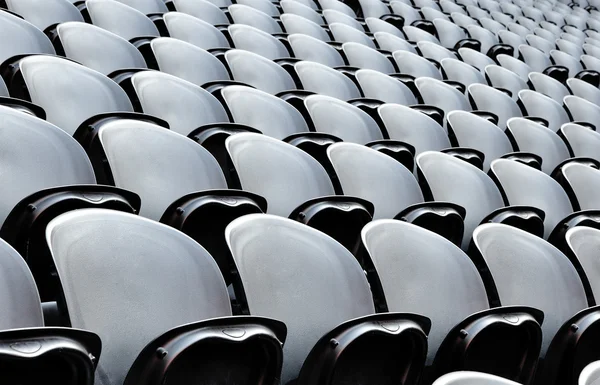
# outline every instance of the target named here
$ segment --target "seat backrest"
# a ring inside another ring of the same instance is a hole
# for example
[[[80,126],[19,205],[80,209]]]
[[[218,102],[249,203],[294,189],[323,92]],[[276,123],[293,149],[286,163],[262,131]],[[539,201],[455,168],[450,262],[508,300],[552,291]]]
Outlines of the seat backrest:
[[[554,64],[559,65],[566,67],[569,71],[569,77],[575,77],[577,73],[583,70],[583,66],[579,60],[579,58],[576,58],[569,54],[565,52],[557,50],[551,50],[550,55],[551,59]]]
[[[168,8],[163,0],[116,0],[129,6],[136,9],[145,14],[157,13],[161,13],[168,12]]]
[[[3,79],[1,77],[0,80],[0,96],[3,97],[8,97],[9,95],[9,93],[5,83]]]
[[[592,124],[596,127],[600,127],[600,107],[592,102],[578,96],[568,95],[563,100],[565,106],[571,116],[573,121],[587,122]]]
[[[402,16],[405,20],[404,25],[411,25],[415,21],[421,19],[421,17],[417,10],[411,5],[405,3],[397,0],[394,0],[389,3],[393,13]]]
[[[355,42],[360,43],[367,46],[371,48],[376,48],[376,46],[372,39],[363,32],[345,24],[339,23],[330,23],[329,26],[330,31],[334,38],[334,40],[342,43],[349,42]]]
[[[293,51],[295,57],[302,60],[316,62],[333,68],[334,67],[343,66],[346,64],[338,51],[330,45],[320,40],[308,35],[295,33],[288,36],[288,41]],[[293,3],[296,2],[293,0],[287,0]]]
[[[572,93],[576,96],[584,99],[597,105],[600,105],[600,89],[589,83],[583,80],[575,78],[567,78],[567,84]],[[563,100],[565,96],[569,96],[566,93],[561,100]]]
[[[104,124],[99,131],[99,139],[106,156],[115,185],[137,193],[142,199],[140,215],[156,220],[160,219],[166,208],[176,199],[193,192],[211,189],[226,189],[227,185],[220,167],[212,155],[200,145],[182,135],[152,124],[136,120],[120,119]]]
[[[399,50],[406,51],[417,54],[415,46],[410,43],[402,38],[392,34],[385,32],[375,32],[374,35],[378,45],[382,49],[390,52],[394,52]]]
[[[543,311],[545,316],[542,328],[543,337],[541,355],[544,356],[550,342],[562,324],[579,311],[587,307],[587,300],[583,285],[576,270],[569,260],[556,248],[537,236],[514,227],[502,224],[489,223],[478,226],[473,235],[474,245],[485,262],[494,281],[498,297],[503,306],[517,305],[533,307]]]
[[[511,118],[507,124],[507,132],[511,135],[520,151],[534,153],[542,158],[542,171],[550,175],[559,164],[570,157],[569,151],[563,140],[555,132],[544,126],[531,120],[523,118]]]
[[[324,24],[324,20],[322,16],[313,9],[312,8],[294,0],[281,0],[280,5],[285,14],[292,14],[300,16],[305,18],[319,25]]]
[[[545,95],[551,98],[557,102],[557,103],[561,104],[565,96],[570,95],[569,89],[566,88],[564,84],[553,78],[547,75],[537,72],[531,72],[528,76],[529,81],[533,87],[532,88],[537,92]],[[571,80],[576,80],[574,79],[568,79]]]
[[[3,283],[3,288],[0,298],[0,303],[3,309],[0,319],[0,330],[5,330],[25,328],[44,327],[44,322],[39,294],[33,277],[23,257],[4,240],[0,240],[0,278]]]
[[[341,184],[344,194],[365,199],[374,204],[375,208],[374,219],[385,218],[393,218],[410,205],[423,202],[423,196],[413,173],[397,161],[389,156],[367,147],[351,143],[336,143],[328,147],[327,153]]]
[[[275,3],[269,0],[241,0],[236,2],[236,4],[241,4],[249,6],[267,14],[272,17],[276,17],[280,15],[279,9],[276,7]]]
[[[596,361],[587,365],[581,372],[579,376],[579,380],[578,385],[598,385],[600,378],[600,361]]]
[[[210,53],[194,45],[178,39],[164,37],[156,38],[151,41],[151,47],[161,72],[173,75],[195,84],[201,86],[209,82],[220,80],[230,80],[230,75],[222,62]]]
[[[315,127],[316,131],[330,134],[340,138],[344,141],[353,143],[364,144],[383,139],[383,135],[376,121],[368,114],[359,108],[336,98],[322,95],[311,95],[305,99],[304,104]]]
[[[222,89],[222,96],[227,106],[233,117],[234,122],[252,127],[260,131],[265,135],[282,140],[293,134],[308,132],[309,128],[300,112],[290,104],[281,99],[262,91],[248,87],[240,86],[229,86]]]
[[[359,43],[351,42],[347,42],[342,45],[342,49],[348,61],[351,66],[363,69],[372,69],[386,74],[395,73],[396,71],[391,61],[384,55],[374,49]]]
[[[492,64],[496,64],[491,58],[484,54],[475,50],[468,48],[459,48],[458,52],[463,62],[469,64],[478,69],[483,73],[486,66]]]
[[[332,183],[326,171],[314,158],[304,151],[282,141],[259,134],[244,133],[231,136],[226,139],[226,147],[239,177],[240,182],[243,189],[260,195],[267,199],[268,205],[268,213],[286,217],[301,204],[311,199],[329,195],[335,195]]]
[[[127,40],[143,36],[160,36],[159,31],[152,21],[141,12],[136,9],[117,1],[111,0],[86,0],[86,6],[93,24],[99,27],[118,35]]]
[[[16,13],[38,28],[43,31],[50,26],[60,23],[71,21],[76,21],[83,22],[84,20],[78,9],[70,2],[66,0],[40,1],[38,0],[4,0],[9,10]]]
[[[228,25],[230,22],[225,13],[216,5],[211,2],[203,0],[173,0],[173,3],[178,12],[181,12],[198,18],[213,25]]]
[[[336,10],[330,9],[323,9],[322,14],[327,24],[338,23],[344,24],[351,27],[363,32],[365,31],[363,26],[355,18],[348,15],[342,12]]]
[[[324,65],[318,63],[306,61],[302,61],[295,64],[295,70],[305,90],[328,96],[337,98],[345,101],[361,97],[358,87],[351,79],[342,73]]]
[[[464,161],[447,154],[431,151],[422,153],[416,157],[417,166],[420,173],[419,177],[423,176],[425,182],[431,192],[433,200],[454,203],[466,208],[465,227],[462,248],[466,249],[469,245],[472,233],[485,217],[504,205],[501,193],[488,175],[476,167]]]
[[[233,75],[234,80],[245,83],[262,91],[274,94],[289,90],[293,90],[297,88],[292,76],[282,67],[271,60],[257,54],[248,51],[237,49],[233,49],[225,52],[225,58],[230,69]]]
[[[484,170],[488,172],[491,161],[513,151],[513,147],[502,129],[491,122],[481,117],[469,112],[456,110],[458,111],[452,111],[447,115],[448,129],[455,136],[458,147],[465,147],[477,149],[484,154]]]
[[[27,57],[20,61],[19,65],[32,102],[44,108],[47,114],[47,120],[72,135],[86,119],[101,113],[127,111],[134,111],[126,92],[116,83],[100,73],[68,60],[53,56],[38,55]]]
[[[305,34],[325,42],[331,41],[331,38],[327,32],[320,25],[315,23],[310,20],[298,15],[289,13],[286,13],[281,15],[280,19],[285,28],[286,32],[289,34]]]
[[[427,41],[441,45],[440,41],[433,35],[426,31],[422,29],[415,27],[411,25],[406,25],[403,27],[403,31],[407,37],[407,41],[408,40],[415,42],[423,41]]]
[[[0,34],[2,37],[2,43],[0,46],[0,63],[4,62],[15,55],[40,53],[55,54],[54,48],[46,35],[32,24],[22,19],[7,12],[0,10]]]
[[[417,46],[420,52],[422,57],[430,60],[434,60],[435,62],[440,63],[444,59],[450,58],[451,59],[455,59],[457,58],[456,54],[439,44],[424,40],[417,42]]]
[[[430,104],[442,109],[446,114],[451,111],[458,110],[471,111],[472,109],[465,95],[452,86],[435,79],[423,77],[420,77],[415,80],[416,85],[422,97],[425,104]]]
[[[270,34],[280,33],[283,32],[282,28],[277,22],[277,21],[267,14],[261,11],[246,5],[240,4],[234,4],[229,7],[229,12],[235,24],[243,24],[251,26]]]
[[[203,125],[214,123],[228,122],[227,113],[219,101],[207,91],[200,87],[187,81],[174,76],[156,71],[143,71],[135,74],[132,78],[132,83],[144,112],[167,121],[171,130],[185,136],[195,129]]]
[[[147,68],[144,58],[138,49],[126,40],[119,36],[101,28],[82,22],[67,22],[59,25],[57,30],[62,46],[67,57],[87,67],[95,70],[103,74],[108,75],[120,69],[143,68]]]
[[[442,18],[434,18],[433,22],[440,39],[439,39],[443,46],[447,48],[454,48],[459,41],[468,37],[464,30],[462,28],[450,21]]]
[[[230,46],[224,34],[211,24],[186,14],[179,12],[169,12],[163,15],[164,22],[168,30],[170,37],[190,43],[202,49],[225,48]]]
[[[290,57],[290,54],[283,43],[271,35],[251,26],[242,24],[233,24],[228,27],[229,34],[236,48],[252,52],[271,60]]]
[[[490,83],[493,87],[505,89],[511,92],[513,100],[518,100],[518,92],[524,89],[528,89],[527,83],[516,74],[513,72],[500,66],[494,65],[490,65],[485,68],[486,76]]]
[[[582,55],[581,57],[581,61],[586,69],[591,70],[600,71],[600,59],[590,55]]]
[[[600,133],[599,133],[584,126],[573,123],[567,123],[562,126],[559,132],[561,133],[563,138],[565,138],[569,148],[576,157],[589,157],[600,161]]]
[[[533,71],[539,72],[543,72],[546,68],[552,65],[552,63],[548,55],[542,51],[534,47],[527,45],[520,45],[519,48],[519,53],[525,63],[529,65]]]
[[[215,261],[205,249],[186,235],[168,226],[137,216],[112,210],[94,209],[73,210],[52,220],[46,229],[46,238],[64,289],[65,300],[73,327],[88,329],[98,334],[102,340],[103,354],[98,363],[95,383],[101,385],[122,384],[129,369],[142,349],[154,339],[174,327],[207,319],[232,315],[226,286]]]
[[[471,65],[456,59],[450,58],[443,58],[440,62],[442,68],[449,80],[458,81],[466,87],[474,83],[486,84],[486,80],[481,71]]]
[[[500,129],[504,129],[509,118],[522,116],[521,110],[516,102],[509,96],[505,93],[494,88],[481,84],[472,84],[468,89],[469,98],[474,105],[474,109],[479,110],[492,112],[498,116],[498,126]]]
[[[475,266],[468,256],[459,248],[446,239],[430,231],[409,223],[395,220],[383,219],[366,224],[361,233],[363,242],[373,263],[383,289],[389,311],[394,312],[410,312],[424,315],[432,320],[432,329],[428,336],[428,364],[432,363],[439,347],[446,336],[457,324],[472,314],[489,308],[488,300],[482,280]]]
[[[250,313],[256,315],[271,317],[286,322],[288,332],[284,350],[285,361],[281,380],[284,384],[296,378],[305,359],[315,343],[327,332],[344,321],[374,313],[374,306],[371,294],[364,272],[352,254],[340,244],[328,236],[306,225],[287,219],[264,214],[250,214],[234,220],[226,229],[226,239],[238,270]]]
[[[447,132],[444,128],[433,119],[425,114],[421,112],[402,105],[394,104],[383,104],[378,109],[378,113],[383,122],[388,133],[391,139],[402,141],[410,144],[415,147],[416,155],[426,151],[439,151],[443,149],[451,147]]]
[[[570,121],[567,113],[560,103],[540,93],[530,90],[521,90],[518,95],[520,103],[524,106],[528,116],[542,117],[548,121],[548,128],[555,132],[559,129],[561,125]]]
[[[508,205],[512,206],[517,205],[532,206],[540,209],[545,212],[544,227],[544,238],[548,237],[560,221],[573,212],[571,203],[567,195],[558,182],[543,172],[522,163],[511,160],[503,159],[497,159],[491,163],[491,170],[501,189],[506,199]]]
[[[600,210],[600,198],[597,193],[598,190],[596,189],[600,187],[600,171],[592,167],[586,165],[575,163],[571,163],[566,165],[561,169],[566,182],[574,195],[578,205],[581,210]]]
[[[393,52],[393,57],[401,73],[405,73],[417,77],[429,77],[435,79],[441,80],[442,78],[440,71],[435,66],[435,65],[426,59],[416,54],[406,51],[400,50]]]
[[[379,100],[388,103],[392,103],[404,105],[412,105],[417,104],[417,100],[411,89],[399,80],[375,70],[362,69],[355,72],[356,79],[365,97]]]
[[[388,33],[400,38],[404,38],[404,34],[401,29],[399,29],[392,24],[378,18],[368,17],[365,21],[371,33],[382,32]]]

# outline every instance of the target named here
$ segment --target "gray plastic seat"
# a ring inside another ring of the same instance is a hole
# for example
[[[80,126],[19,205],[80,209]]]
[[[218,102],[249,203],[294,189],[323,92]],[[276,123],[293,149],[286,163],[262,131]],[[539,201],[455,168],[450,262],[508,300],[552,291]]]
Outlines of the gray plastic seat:
[[[541,51],[547,55],[549,55],[551,51],[555,49],[555,43],[537,35],[530,34],[525,37],[528,44],[532,47],[536,48]]]
[[[507,30],[503,30],[498,32],[498,36],[501,43],[511,45],[514,49],[514,56],[516,57],[518,53],[518,47],[523,44],[527,44],[526,39],[514,33]]]
[[[395,73],[396,71],[392,63],[385,55],[374,49],[359,43],[347,42],[342,45],[342,49],[349,63],[349,65],[363,69],[369,69],[378,71],[387,74]]]
[[[517,103],[513,99],[503,92],[482,84],[472,84],[468,89],[469,98],[474,106],[474,109],[492,112],[498,116],[498,126],[503,130],[506,126],[506,122],[512,117],[519,117],[523,115]]]
[[[597,193],[597,189],[600,185],[600,171],[588,165],[573,162],[564,166],[561,171],[564,178],[563,187],[569,192],[572,204],[579,210],[600,210],[600,200]],[[594,272],[590,278],[590,283],[594,288],[598,288],[598,282]],[[594,290],[594,298],[600,294],[597,290]],[[567,236],[567,243],[569,243],[569,239]]]
[[[349,17],[356,18],[356,14],[355,13],[350,6],[341,1],[335,0],[321,0],[319,3],[323,11],[328,10],[334,10],[341,13],[345,14]]]
[[[583,98],[577,96],[569,95],[564,98],[564,104],[573,121],[586,122],[593,124],[596,128],[600,126],[600,107],[597,105]]]
[[[334,40],[343,43],[350,42],[354,42],[362,44],[375,49],[376,46],[372,39],[363,32],[345,24],[339,23],[333,23],[329,25],[330,31],[334,38]]]
[[[290,54],[283,43],[271,35],[248,25],[240,24],[233,24],[228,27],[229,34],[236,48],[252,52],[271,60],[275,59],[286,58],[290,56]]]
[[[144,218],[112,210],[92,209],[70,211],[52,220],[47,228],[46,237],[64,287],[66,307],[70,310],[70,322],[74,328],[89,328],[101,337],[103,354],[99,360],[95,383],[102,385],[122,384],[135,359],[146,345],[162,334],[173,328],[190,323],[213,318],[231,316],[231,308],[226,286],[215,262],[208,252],[192,239],[172,228]],[[113,316],[129,320],[115,324]],[[124,252],[128,257],[122,258]]]
[[[168,8],[166,6],[165,2],[161,0],[116,0],[131,7],[136,9],[145,14],[160,13],[168,12]]]
[[[549,55],[538,49],[534,47],[527,45],[520,45],[519,48],[519,53],[522,57],[524,62],[534,71],[543,73],[545,69],[552,65]]]
[[[341,323],[350,320],[357,326],[362,322],[361,317],[373,314],[375,309],[368,283],[362,269],[352,254],[341,245],[326,235],[303,224],[282,218],[262,214],[244,216],[231,223],[226,230],[226,238],[240,275],[240,285],[243,289],[250,314],[275,317],[285,322],[288,328],[288,334],[284,350],[284,364],[281,382],[288,383],[312,368],[316,358],[309,355],[312,349],[331,349],[315,346],[321,338],[331,339],[330,331]],[[360,354],[350,356],[356,359],[350,368],[335,370],[335,374],[340,376],[363,374],[365,370],[372,376],[377,376],[381,373],[372,373],[372,365],[367,357],[383,348],[389,351],[397,342],[405,349],[410,348],[399,340],[383,338],[372,341],[374,346],[359,343]],[[378,315],[367,318],[373,322],[386,316]],[[403,322],[394,321],[401,329],[406,326]],[[256,269],[257,265],[264,266],[264,269]],[[363,339],[369,340],[368,336],[363,334]],[[361,329],[353,329],[360,334]]]
[[[547,174],[534,168],[516,161],[504,159],[497,159],[491,163],[491,170],[509,205],[520,205],[536,207],[544,211],[545,215],[544,224],[544,238],[548,238],[556,226],[562,220],[574,211],[567,195],[560,185]]]
[[[351,17],[344,13],[336,10],[330,9],[325,9],[321,12],[327,24],[339,23],[346,25],[363,32],[365,31],[363,25],[356,20],[355,17]]]
[[[61,44],[67,57],[87,67],[95,70],[105,75],[108,75],[120,69],[147,68],[144,58],[138,49],[126,40],[121,37],[103,29],[83,22],[68,22],[58,25],[57,30]]]
[[[359,108],[336,98],[322,95],[310,95],[304,101],[305,106],[317,132],[321,132],[333,135],[341,139],[345,142],[365,144],[375,141],[384,139],[381,130],[375,120],[365,112]]]
[[[476,25],[470,25],[466,27],[469,34],[471,38],[478,40],[481,44],[481,54],[487,54],[491,47],[500,43],[499,39],[494,33],[487,29]]]
[[[561,125],[570,121],[566,111],[559,103],[549,97],[537,92],[529,90],[523,90],[519,92],[519,102],[527,112],[527,116],[542,117],[548,121],[548,128],[555,132],[559,129]]]
[[[597,58],[600,58],[600,46],[598,46],[590,44],[583,44],[582,46],[583,50],[585,53],[586,54],[593,56]]]
[[[85,120],[101,113],[116,112],[129,112],[133,111],[131,103],[124,90],[111,80],[100,73],[70,61],[53,56],[38,55],[25,58],[18,63],[32,102],[44,108],[47,114],[47,120],[72,135]]]
[[[209,52],[189,43],[173,38],[162,37],[151,40],[151,47],[159,68],[161,72],[173,75],[200,86],[210,82],[221,80],[230,80],[230,75],[222,62]]]
[[[459,82],[460,83],[467,87],[472,84],[478,83],[482,84],[486,84],[485,78],[479,70],[471,65],[456,59],[446,58],[440,61],[441,66],[445,74],[447,79]]]
[[[337,50],[330,45],[320,40],[308,35],[295,33],[288,36],[288,42],[289,42],[295,57],[302,60],[316,62],[333,68],[346,65],[343,58]],[[296,2],[293,0],[287,0],[293,3]]]
[[[93,24],[99,27],[118,35],[127,40],[142,36],[160,36],[159,31],[152,21],[141,12],[120,2],[112,0],[86,0],[86,6]]]
[[[391,34],[400,38],[404,38],[404,34],[401,29],[399,29],[392,24],[378,18],[368,17],[365,21],[370,32],[374,34],[378,32],[383,32]]]
[[[584,54],[582,47],[570,41],[562,39],[557,39],[555,43],[559,50],[562,52],[569,54],[574,57],[577,58]]]
[[[7,216],[16,204],[29,195],[46,188],[80,184],[95,184],[96,180],[91,164],[84,151],[77,142],[62,130],[52,124],[11,108],[0,106],[2,141],[4,157],[2,163],[5,170],[2,174],[2,199],[0,207],[0,223],[4,222]]]
[[[590,70],[599,71],[600,71],[600,59],[590,55],[582,55],[581,57],[581,61],[586,69]]]
[[[13,15],[8,12],[0,11],[0,33],[3,37],[3,41],[0,47],[0,62],[2,63],[15,55],[42,53],[55,54],[55,51],[50,41],[44,33],[30,23],[18,17]]]
[[[557,35],[552,31],[547,29],[541,28],[538,27],[533,30],[533,32],[535,35],[540,37],[548,41],[548,42],[552,42],[556,40],[559,35]]]
[[[422,19],[417,10],[410,5],[404,3],[404,2],[393,0],[389,4],[394,14],[402,16],[405,20],[404,25],[411,25],[414,21]]]
[[[561,326],[579,311],[587,308],[587,297],[577,272],[568,259],[557,249],[542,239],[522,230],[502,224],[489,223],[479,226],[473,234],[474,244],[493,278],[499,301],[503,305],[521,305],[530,306],[544,311],[545,317],[542,327],[543,337],[541,356],[545,355],[550,342]],[[516,162],[505,160],[500,160],[496,162]],[[535,172],[531,167],[520,164],[518,165],[531,168]]]
[[[82,15],[79,11],[73,4],[66,0],[55,0],[51,1],[37,0],[5,0],[5,3],[9,10],[16,13],[38,28],[43,31],[47,28],[56,24],[71,21],[84,21]]]
[[[417,100],[410,88],[397,79],[377,71],[366,69],[362,69],[355,72],[356,79],[366,98],[376,99],[388,103],[393,103],[405,105],[412,105],[417,104]]]
[[[284,32],[276,20],[263,12],[248,6],[240,4],[234,4],[229,7],[229,12],[235,24],[242,24],[249,25],[270,34],[279,33]]]
[[[517,100],[519,91],[523,89],[528,89],[527,83],[516,74],[513,72],[500,66],[494,65],[490,65],[485,68],[486,76],[489,82],[493,87],[505,89],[511,92],[513,100]]]
[[[473,148],[480,151],[484,154],[483,166],[486,173],[489,169],[492,160],[499,158],[508,153],[513,152],[513,148],[508,138],[503,131],[499,127],[487,120],[474,114],[464,111],[451,111],[447,116],[448,126],[448,130],[451,131],[459,147]]]
[[[241,185],[244,190],[258,194],[267,199],[268,205],[268,213],[286,217],[290,215],[294,209],[311,199],[324,196],[335,195],[333,185],[326,171],[312,156],[300,149],[276,139],[264,135],[249,133],[241,133],[226,138],[226,147],[239,177]]]
[[[398,50],[407,51],[417,55],[416,47],[410,43],[402,38],[395,35],[385,32],[375,32],[374,36],[377,43],[381,49],[391,52],[394,52]]]
[[[227,189],[225,178],[217,161],[206,149],[186,137],[154,124],[126,119],[121,119],[106,123],[101,127],[98,134],[101,145],[105,153],[115,186],[135,192],[142,198],[140,215],[157,221],[173,201],[189,193],[211,189]]]
[[[289,34],[304,34],[325,42],[331,41],[331,38],[327,32],[319,25],[301,16],[289,13],[286,13],[281,15],[280,19],[285,28],[286,32]]]
[[[302,61],[295,64],[295,70],[305,90],[317,93],[323,95],[337,98],[345,101],[361,97],[360,91],[354,82],[348,77],[340,72],[319,63]]]
[[[566,67],[569,71],[569,77],[574,77],[583,70],[583,66],[578,58],[576,58],[569,54],[558,50],[551,50],[550,55],[551,59],[554,64],[559,65]]]
[[[173,3],[177,11],[193,16],[206,22],[215,25],[228,25],[230,22],[225,13],[216,5],[208,1],[202,0],[173,0]]]
[[[331,162],[345,194],[365,199],[374,204],[375,208],[374,219],[387,218],[394,218],[402,211],[411,205],[423,202],[423,196],[416,180],[412,172],[390,156],[364,146],[352,143],[335,143],[327,148],[327,156]]]
[[[562,126],[559,132],[561,136],[566,142],[568,147],[575,157],[587,157],[600,161],[600,133],[578,124],[572,123],[567,123]]]
[[[323,17],[312,8],[294,0],[281,0],[280,5],[285,14],[294,14],[305,18],[319,25],[323,25],[324,21]]]
[[[236,49],[232,49],[225,53],[225,58],[235,80],[252,86],[258,89],[269,93],[274,94],[288,90],[292,90],[297,88],[292,77],[285,69],[274,62],[262,56],[248,51]]]
[[[432,385],[517,385],[518,383],[508,380],[507,379],[489,374],[479,372],[459,371],[444,375],[436,380]]]
[[[444,13],[437,9],[427,6],[424,7],[420,9],[420,11],[423,15],[425,20],[427,20],[432,22],[436,19],[440,20],[444,20],[450,22],[450,18]]]
[[[581,49],[581,48],[585,49],[586,48],[581,46],[584,44],[585,35],[584,33],[583,37],[580,35],[576,35],[566,32],[565,32],[560,35],[560,39],[563,40],[567,41],[574,44]],[[572,49],[572,47],[570,48],[564,49],[565,52],[569,49]],[[563,50],[561,47],[559,45],[559,49]],[[557,44],[558,46],[558,41]]]
[[[484,285],[474,264],[462,250],[444,238],[432,232],[409,223],[396,220],[382,219],[367,224],[362,231],[362,239],[379,277],[389,310],[395,312],[414,312],[425,315],[432,320],[432,329],[429,335],[428,365],[432,363],[441,344],[454,327],[473,314],[490,308]]]
[[[195,129],[203,125],[214,123],[228,122],[227,113],[219,101],[208,92],[199,86],[174,76],[156,71],[143,71],[133,75],[132,83],[144,112],[150,115],[155,116],[168,122],[171,130],[180,134],[186,136]]]
[[[388,5],[379,0],[359,0],[360,7],[363,14],[365,18],[379,18],[383,15],[391,13],[391,11]]]
[[[484,29],[490,32],[495,36],[499,31],[506,29],[506,26],[499,22],[489,17],[492,16],[486,13],[485,13],[482,16],[476,17],[479,21],[479,22]],[[497,37],[496,35],[496,39],[497,41]]]
[[[225,36],[213,25],[189,15],[179,12],[169,12],[163,15],[163,18],[168,30],[170,37],[190,43],[202,49],[223,48],[229,47],[230,45]]]
[[[600,361],[596,361],[591,363],[584,368],[580,374],[579,379],[578,385],[596,385],[600,384]]]
[[[275,17],[280,15],[279,9],[275,5],[274,3],[268,0],[241,0],[236,2],[236,4],[240,4],[249,6],[262,12],[272,17]]]
[[[430,151],[422,153],[416,157],[417,166],[432,195],[433,200],[451,202],[466,208],[465,227],[462,248],[466,250],[469,245],[473,231],[481,222],[487,216],[497,209],[504,207],[504,202],[500,192],[492,180],[482,171],[476,167],[462,160],[444,153]]]
[[[460,56],[462,61],[478,69],[480,72],[484,73],[484,70],[487,65],[496,64],[491,58],[486,55],[472,49],[468,48],[459,48],[458,52]]]
[[[408,74],[415,77],[427,77],[440,80],[442,79],[440,71],[436,68],[434,64],[422,57],[413,53],[406,51],[394,51],[393,57],[401,73]]]
[[[438,44],[432,42],[426,41],[420,41],[416,44],[418,48],[421,53],[421,56],[427,59],[433,60],[439,64],[443,59],[451,58],[449,59],[456,59],[457,57],[455,53],[444,47]]]
[[[439,151],[451,147],[447,133],[443,127],[434,120],[425,114],[421,112],[399,104],[383,104],[378,109],[378,114],[383,123],[390,138],[407,143],[415,147],[415,151],[416,155],[426,151]]]
[[[234,86],[225,87],[222,91],[222,96],[224,101],[232,115],[234,122],[255,128],[265,135],[282,140],[293,134],[301,133],[309,131],[307,124],[301,114],[290,104],[281,99],[259,90],[248,87]]]
[[[457,110],[471,111],[472,109],[465,95],[454,87],[432,78],[419,77],[415,81],[417,87],[422,97],[425,104],[433,105],[443,110],[446,116],[450,111]]]
[[[406,25],[403,27],[403,31],[407,37],[407,40],[415,42],[428,41],[436,44],[441,45],[440,41],[433,35],[428,32],[416,27],[410,25]]]
[[[532,86],[532,89],[539,93],[547,96],[551,98],[558,103],[561,104],[565,96],[570,94],[569,90],[565,86],[565,85],[553,78],[544,74],[537,72],[531,72],[529,75],[529,81]]]
[[[522,118],[511,118],[507,123],[507,131],[511,136],[517,148],[521,151],[536,154],[542,158],[542,171],[550,175],[560,163],[570,158],[569,150],[565,144],[557,134],[556,132],[534,121]]]

